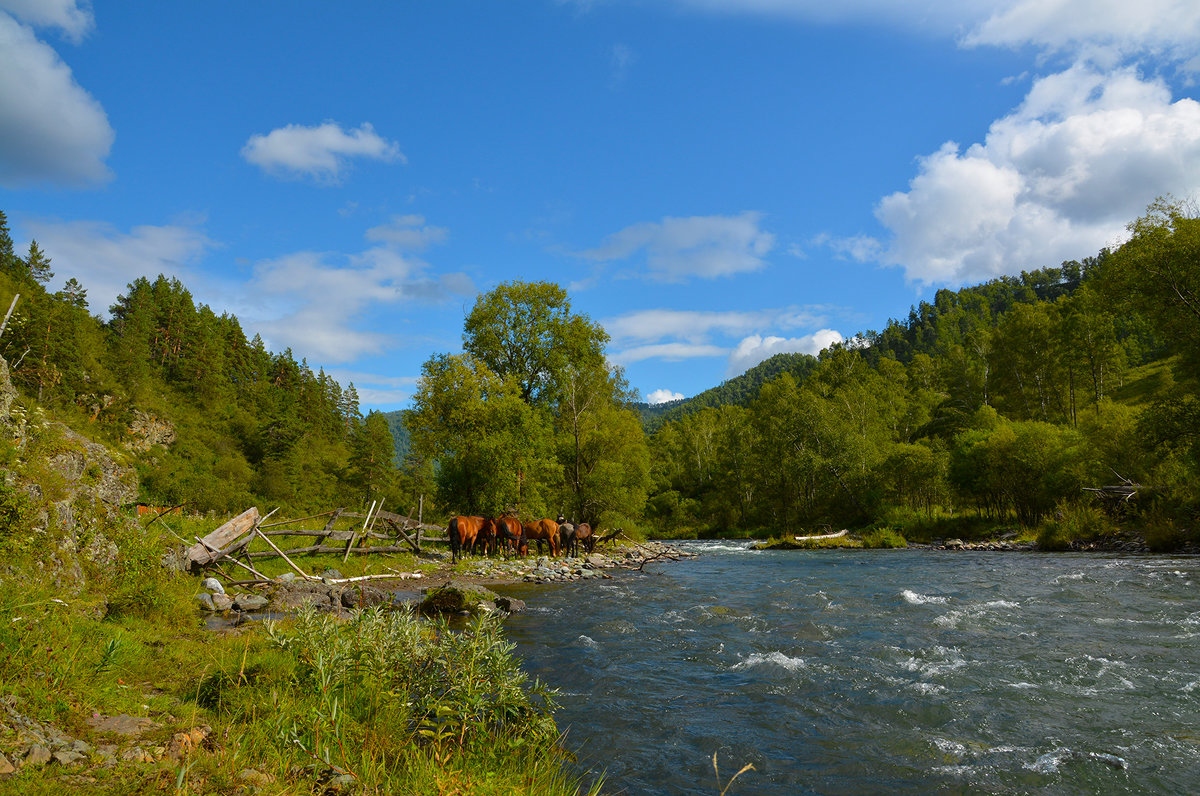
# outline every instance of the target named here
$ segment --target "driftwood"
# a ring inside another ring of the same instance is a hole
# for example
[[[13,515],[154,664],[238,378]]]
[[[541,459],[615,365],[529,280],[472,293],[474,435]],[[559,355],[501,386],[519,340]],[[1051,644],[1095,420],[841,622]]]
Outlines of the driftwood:
[[[197,571],[222,556],[221,549],[256,527],[260,519],[257,507],[251,507],[219,527],[187,550],[188,568]]]
[[[1113,472],[1122,482],[1121,484],[1089,488],[1084,488],[1083,491],[1091,492],[1109,504],[1127,503],[1135,498],[1143,487],[1118,473],[1114,470]]]
[[[798,541],[826,539],[838,538],[846,536],[848,532],[847,528],[835,533],[801,536],[795,536],[794,538]]]

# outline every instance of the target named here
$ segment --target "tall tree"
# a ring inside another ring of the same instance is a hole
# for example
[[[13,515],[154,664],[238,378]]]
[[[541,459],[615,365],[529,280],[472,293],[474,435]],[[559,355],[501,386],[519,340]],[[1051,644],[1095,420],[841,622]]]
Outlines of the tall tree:
[[[34,280],[43,285],[49,282],[53,275],[50,266],[51,261],[39,247],[36,240],[31,240],[28,254],[25,260],[25,265],[29,274]]]
[[[586,316],[572,313],[566,291],[555,283],[512,281],[500,285],[489,293],[480,295],[464,326],[464,349],[486,364],[491,371],[503,378],[510,377],[518,384],[521,398],[530,404],[548,405],[556,399],[565,368],[571,366],[579,370],[587,370],[601,363],[609,335]]]

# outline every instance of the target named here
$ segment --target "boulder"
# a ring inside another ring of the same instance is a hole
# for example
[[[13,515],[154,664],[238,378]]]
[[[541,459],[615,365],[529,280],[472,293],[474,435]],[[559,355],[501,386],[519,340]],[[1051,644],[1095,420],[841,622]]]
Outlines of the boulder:
[[[460,614],[464,613],[473,615],[492,611],[496,609],[496,600],[498,595],[483,587],[458,581],[452,581],[440,587],[425,590],[425,597],[419,605],[418,610],[425,615],[448,614]]]
[[[269,600],[266,596],[254,594],[239,594],[234,597],[234,608],[240,611],[256,611],[264,609],[268,605]]]

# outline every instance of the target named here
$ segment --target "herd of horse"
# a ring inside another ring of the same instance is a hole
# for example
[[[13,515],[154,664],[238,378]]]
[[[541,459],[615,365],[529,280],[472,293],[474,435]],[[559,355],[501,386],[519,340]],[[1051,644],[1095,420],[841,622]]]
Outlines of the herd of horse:
[[[481,552],[487,556],[496,551],[506,556],[510,554],[522,557],[528,555],[530,541],[536,542],[539,555],[547,543],[554,558],[564,553],[578,557],[580,545],[591,555],[595,544],[595,535],[589,523],[570,523],[560,514],[556,520],[542,519],[524,523],[510,515],[488,518],[477,516],[454,516],[449,523],[448,534],[453,563],[465,552]]]

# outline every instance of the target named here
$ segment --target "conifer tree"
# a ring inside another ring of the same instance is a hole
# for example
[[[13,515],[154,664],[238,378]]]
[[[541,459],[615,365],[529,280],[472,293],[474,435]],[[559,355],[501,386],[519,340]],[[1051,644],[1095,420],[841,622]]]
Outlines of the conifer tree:
[[[25,266],[30,276],[39,283],[44,285],[54,276],[49,266],[51,261],[39,247],[35,239],[30,244],[29,252],[25,260]]]

